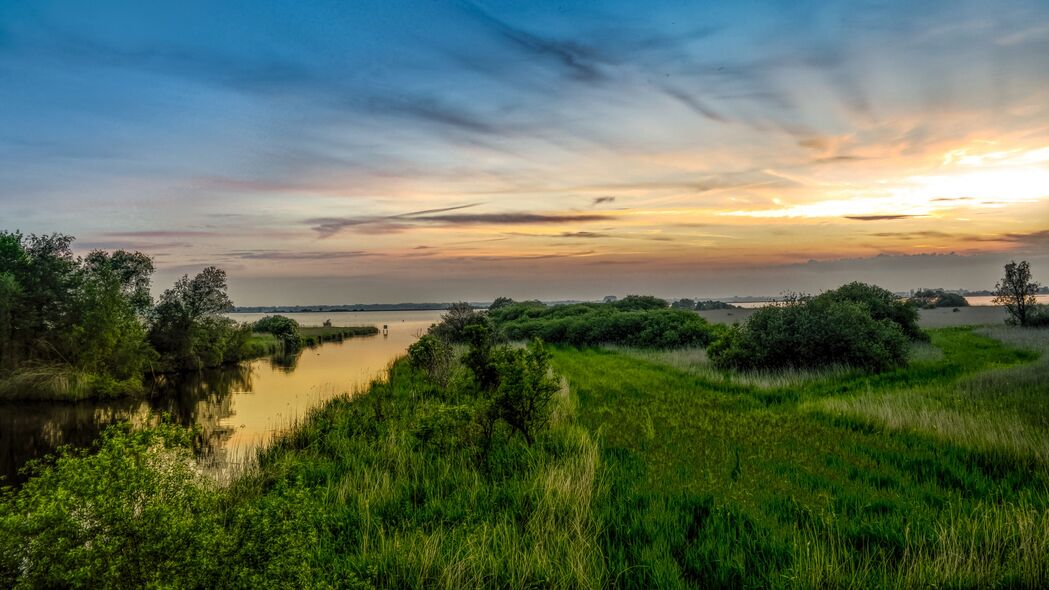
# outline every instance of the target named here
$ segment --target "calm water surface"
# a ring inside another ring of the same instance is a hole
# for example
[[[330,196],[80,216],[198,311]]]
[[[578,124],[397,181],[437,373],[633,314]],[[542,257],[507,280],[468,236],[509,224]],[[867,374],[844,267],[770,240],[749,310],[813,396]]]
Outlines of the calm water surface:
[[[200,463],[220,477],[311,410],[336,396],[359,391],[375,378],[442,314],[438,311],[412,311],[404,312],[285,313],[305,326],[320,325],[329,318],[335,326],[377,325],[380,335],[354,338],[309,349],[290,359],[260,359],[155,385],[153,395],[147,399],[127,399],[102,402],[56,403],[27,402],[0,404],[0,476],[10,483],[23,479],[17,473],[27,460],[47,455],[62,445],[89,446],[106,426],[123,421],[148,425],[164,412],[180,424],[199,427]],[[253,321],[266,314],[229,314],[238,321]],[[388,326],[388,336],[380,333],[384,324]]]

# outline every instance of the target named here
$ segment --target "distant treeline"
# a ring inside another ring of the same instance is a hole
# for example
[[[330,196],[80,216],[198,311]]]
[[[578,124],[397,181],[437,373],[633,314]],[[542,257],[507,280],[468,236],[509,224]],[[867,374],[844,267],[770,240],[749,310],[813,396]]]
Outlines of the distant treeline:
[[[234,306],[229,310],[233,313],[301,313],[324,312],[330,313],[349,312],[390,311],[419,311],[448,310],[454,303],[396,303],[394,304],[361,304],[327,305],[287,306]],[[482,307],[485,305],[478,303],[472,303],[473,307]]]

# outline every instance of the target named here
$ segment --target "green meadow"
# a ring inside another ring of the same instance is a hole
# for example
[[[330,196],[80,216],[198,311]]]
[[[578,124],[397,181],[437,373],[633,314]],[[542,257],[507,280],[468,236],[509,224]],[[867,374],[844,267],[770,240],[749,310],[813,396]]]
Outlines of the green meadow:
[[[547,426],[531,445],[507,428],[496,428],[487,446],[478,446],[477,396],[451,393],[465,372],[459,364],[443,390],[402,359],[367,391],[331,402],[282,437],[241,474],[221,486],[193,468],[188,432],[170,425],[147,431],[114,428],[92,452],[69,451],[16,490],[0,494],[0,583],[6,586],[363,587],[782,587],[1043,587],[1049,578],[1049,427],[1044,410],[1049,371],[1049,331],[1003,327],[934,329],[929,342],[913,344],[908,367],[873,375],[843,368],[811,372],[735,373],[714,369],[700,349],[553,348],[549,363],[560,380]]]

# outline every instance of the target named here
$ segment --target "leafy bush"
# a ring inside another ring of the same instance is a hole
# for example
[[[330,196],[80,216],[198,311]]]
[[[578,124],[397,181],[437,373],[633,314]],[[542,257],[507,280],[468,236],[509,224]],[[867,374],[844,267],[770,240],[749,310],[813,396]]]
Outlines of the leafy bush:
[[[622,299],[610,304],[618,309],[626,311],[638,311],[647,310],[664,309],[668,307],[668,301],[652,296],[629,295]]]
[[[427,377],[440,387],[446,387],[454,365],[454,352],[451,346],[443,340],[431,334],[425,334],[408,348],[407,353],[410,366],[425,373]]]
[[[952,307],[964,307],[969,306],[968,301],[961,294],[945,292],[943,289],[923,289],[914,293],[908,301],[911,304],[919,308],[928,309]]]
[[[216,556],[222,550],[222,531],[217,491],[206,477],[198,473],[189,448],[190,432],[170,424],[147,430],[130,430],[127,426],[107,429],[93,454],[69,451],[52,466],[44,467],[18,491],[0,492],[0,586],[51,587],[109,587],[206,586],[223,565]]]
[[[430,327],[429,333],[448,342],[464,342],[466,338],[466,330],[468,326],[485,323],[485,315],[476,311],[469,303],[459,302],[452,305],[441,317],[441,322]]]
[[[907,338],[898,325],[888,319],[875,319],[866,305],[850,301],[818,298],[779,306],[764,307],[755,312],[744,325],[732,328],[708,348],[708,355],[718,368],[746,370],[782,369],[801,369],[843,365],[878,371],[905,365],[909,348]]]
[[[549,419],[554,395],[559,389],[559,383],[549,374],[549,354],[545,349],[541,340],[536,339],[525,349],[504,349],[498,361],[499,384],[496,392],[495,403],[499,416],[516,432],[521,434],[530,446],[534,441],[535,433],[543,428]]]
[[[540,337],[544,342],[588,346],[602,344],[619,344],[631,346],[664,348],[688,346],[704,346],[711,341],[714,330],[705,320],[693,312],[676,309],[667,309],[664,302],[650,298],[628,298],[618,302],[606,304],[589,303],[549,306],[532,302],[505,306],[488,314],[500,334],[511,340],[530,340]]]
[[[874,320],[888,320],[898,325],[904,335],[911,339],[918,340],[928,340],[927,336],[918,326],[918,312],[915,306],[899,298],[890,291],[877,286],[859,282],[852,282],[834,290],[824,292],[812,299],[817,301],[828,302],[850,302],[865,306]]]
[[[289,352],[297,350],[301,344],[301,340],[298,322],[292,319],[282,315],[267,315],[254,323],[254,332],[264,333],[268,333],[276,336],[283,346],[285,351]]]

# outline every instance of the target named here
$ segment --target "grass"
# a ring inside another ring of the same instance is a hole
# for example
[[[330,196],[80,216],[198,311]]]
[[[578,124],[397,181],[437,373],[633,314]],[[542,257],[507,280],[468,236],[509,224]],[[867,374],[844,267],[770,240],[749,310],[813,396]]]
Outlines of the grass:
[[[1002,384],[998,391],[1014,394],[1015,413],[1032,425],[1020,443],[972,444],[916,418],[905,428],[896,428],[871,416],[837,411],[840,404],[893,393],[905,401],[929,391],[983,391],[977,384],[987,374],[1021,374],[1031,370],[1035,352],[1008,346],[966,328],[935,331],[931,349],[917,350],[910,368],[879,375],[841,374],[791,375],[781,380],[765,376],[712,374],[695,353],[639,353],[632,351],[557,349],[554,362],[579,397],[581,422],[598,434],[610,480],[609,501],[601,509],[609,577],[624,587],[745,586],[752,587],[790,587],[1043,586],[1049,578],[1048,472],[1034,468],[1047,429],[1036,426],[1046,399],[1024,389],[1025,379]],[[954,409],[974,426],[994,416],[965,406]]]
[[[104,399],[138,394],[143,391],[142,379],[133,379],[120,380],[76,369],[67,365],[33,365],[20,368],[0,380],[0,401],[35,400],[73,402],[88,399]]]
[[[314,346],[325,342],[336,341],[343,341],[344,339],[359,336],[366,336],[378,334],[378,328],[374,326],[359,326],[337,327],[326,326],[322,327],[299,327],[300,338],[304,346]]]
[[[553,348],[553,366],[564,377],[550,428],[532,447],[506,433],[484,461],[473,442],[478,427],[468,399],[446,399],[400,361],[365,393],[334,400],[280,437],[238,477],[221,485],[204,481],[166,439],[179,433],[111,435],[96,454],[63,458],[16,493],[0,491],[0,585],[40,586],[91,584],[229,587],[249,586],[642,588],[733,587],[787,588],[1044,587],[1049,581],[1049,471],[1045,467],[1049,427],[1045,412],[1049,333],[1010,328],[934,330],[931,343],[914,348],[909,368],[873,375],[841,370],[783,374],[718,373],[698,351]]]

